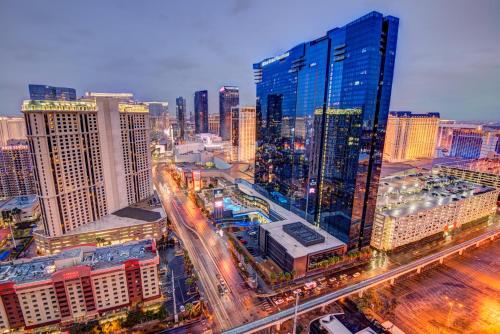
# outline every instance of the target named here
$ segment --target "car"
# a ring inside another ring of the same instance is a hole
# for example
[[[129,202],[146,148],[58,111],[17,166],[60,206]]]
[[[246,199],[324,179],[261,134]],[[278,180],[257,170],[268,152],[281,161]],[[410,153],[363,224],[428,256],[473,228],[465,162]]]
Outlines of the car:
[[[360,276],[360,273],[358,272],[357,272],[352,275],[354,279],[355,278],[357,277]]]
[[[290,302],[291,301],[295,300],[295,297],[291,295],[286,297],[286,301]]]
[[[347,279],[347,275],[345,274],[343,274],[338,277],[342,280],[346,280]]]
[[[241,236],[240,235],[236,236],[237,239],[240,240],[244,237]]]
[[[181,311],[179,312],[184,312],[185,310],[185,309],[184,305],[181,305],[179,309]]]
[[[281,299],[278,299],[274,301],[276,305],[279,305],[284,303],[285,301],[284,300],[280,298]]]
[[[253,236],[257,234],[257,232],[255,231],[250,231],[248,234],[251,236]]]
[[[307,290],[313,289],[317,287],[317,283],[314,281],[310,281],[312,282],[306,282],[304,285],[304,289]]]
[[[336,277],[331,277],[328,281],[328,282],[333,284],[334,283],[338,280],[337,279]]]
[[[299,288],[298,288],[294,290],[293,291],[294,294],[298,294],[302,293],[302,290]]]
[[[245,245],[249,242],[245,240],[241,240],[241,243]]]

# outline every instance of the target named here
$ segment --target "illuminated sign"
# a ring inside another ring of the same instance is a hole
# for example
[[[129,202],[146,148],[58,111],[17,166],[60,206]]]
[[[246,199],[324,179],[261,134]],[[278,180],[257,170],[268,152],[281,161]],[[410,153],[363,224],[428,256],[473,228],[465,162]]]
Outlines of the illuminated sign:
[[[289,56],[289,52],[287,52],[281,55],[276,56],[272,58],[270,58],[261,62],[261,65],[262,67],[270,64],[283,59]]]
[[[216,201],[214,204],[216,208],[221,208],[223,206],[223,202],[221,201]]]
[[[196,191],[200,191],[201,189],[201,182],[202,184],[201,177],[201,172],[199,171],[193,171],[192,174],[194,190]]]

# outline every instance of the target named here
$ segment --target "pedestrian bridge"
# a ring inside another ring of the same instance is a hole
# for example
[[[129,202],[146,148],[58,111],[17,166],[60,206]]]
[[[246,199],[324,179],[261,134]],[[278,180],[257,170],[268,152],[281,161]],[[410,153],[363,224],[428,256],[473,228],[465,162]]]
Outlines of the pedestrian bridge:
[[[488,241],[493,241],[500,236],[500,228],[497,228],[460,244],[453,246],[441,251],[398,267],[387,272],[362,281],[360,282],[305,302],[301,304],[299,304],[297,314],[303,314],[318,308],[324,308],[328,305],[342,298],[355,294],[362,295],[364,291],[371,288],[386,282],[393,284],[397,278],[412,272],[420,273],[422,269],[426,266],[436,262],[443,263],[444,259],[457,253],[460,255],[467,249],[473,247],[478,247],[483,243]],[[252,333],[274,326],[279,327],[285,321],[294,318],[294,307],[287,309],[263,318],[228,330],[222,333],[229,334]]]

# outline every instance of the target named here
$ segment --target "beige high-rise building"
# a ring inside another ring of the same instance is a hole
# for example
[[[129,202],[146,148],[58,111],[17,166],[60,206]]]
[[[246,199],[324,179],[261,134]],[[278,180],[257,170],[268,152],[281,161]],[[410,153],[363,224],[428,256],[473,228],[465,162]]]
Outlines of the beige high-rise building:
[[[8,145],[8,140],[26,140],[26,130],[25,121],[23,117],[0,117],[0,146]]]
[[[390,112],[387,123],[384,150],[384,160],[391,162],[398,162],[426,158],[433,158],[435,153],[437,135],[439,124],[439,113],[415,114],[408,112]]]
[[[119,94],[89,93],[85,99],[65,101],[53,101],[27,100],[23,102],[22,110],[26,117],[29,144],[33,156],[35,175],[37,181],[45,232],[49,236],[59,236],[78,227],[94,221],[110,213],[146,198],[152,194],[151,167],[149,148],[149,126],[148,109],[146,105],[133,102],[131,94]]]
[[[210,114],[208,117],[208,132],[214,134],[218,136],[220,135],[220,115],[216,114]]]
[[[232,107],[232,114],[231,139],[233,148],[232,151],[232,160],[236,160],[244,162],[254,161],[255,157],[256,133],[256,111],[255,107]]]

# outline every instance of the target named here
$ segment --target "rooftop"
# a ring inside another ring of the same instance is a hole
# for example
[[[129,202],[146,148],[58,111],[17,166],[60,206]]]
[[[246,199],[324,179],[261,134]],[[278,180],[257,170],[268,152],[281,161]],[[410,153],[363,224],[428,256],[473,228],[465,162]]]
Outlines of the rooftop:
[[[298,258],[330,249],[338,248],[345,245],[343,242],[329,234],[325,231],[309,223],[295,222],[291,223],[287,220],[275,222],[267,224],[261,224],[260,227],[269,233],[272,238],[279,241],[281,244],[293,258]],[[284,230],[291,230],[295,232],[290,233]],[[301,242],[305,240],[305,244]]]
[[[36,195],[26,195],[28,196],[23,196],[13,197],[4,201],[5,202],[0,202],[0,211],[9,211],[15,208],[21,209],[28,208],[38,204],[38,199]]]
[[[500,175],[500,159],[494,159],[482,158],[484,159],[479,159],[460,161],[439,164],[438,167],[442,166],[443,167],[455,168],[459,169],[490,174],[496,175]]]
[[[288,234],[298,241],[304,246],[308,247],[325,241],[325,238],[320,234],[309,227],[299,222],[291,223],[283,225],[283,230]]]
[[[76,101],[70,100],[27,100],[23,101],[22,106],[22,111],[96,111],[97,109],[95,100],[89,100],[81,99]]]
[[[327,333],[332,334],[375,334],[376,332],[369,327],[367,327],[358,331],[351,326],[347,320],[345,315],[341,314],[335,315],[331,314],[324,317],[319,320],[321,326]]]
[[[381,179],[377,201],[377,211],[386,216],[397,217],[401,217],[410,215],[471,197],[486,192],[495,191],[494,188],[479,185],[458,179],[452,176],[444,176],[427,173],[418,173],[405,176],[394,176]]]
[[[161,206],[149,206],[148,202],[150,198],[114,212],[101,218],[98,220],[78,227],[64,234],[66,235],[71,235],[96,232],[126,227],[151,223],[158,221],[166,217],[166,213]],[[43,230],[36,231],[36,233],[44,234]]]
[[[12,282],[19,284],[49,279],[59,270],[75,266],[87,266],[92,270],[117,266],[130,259],[145,260],[152,259],[157,256],[155,246],[153,241],[149,239],[106,247],[97,248],[93,246],[85,246],[69,249],[55,255],[40,257],[36,257],[32,259],[16,261],[6,264],[0,265],[0,283]]]

